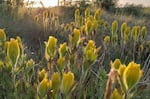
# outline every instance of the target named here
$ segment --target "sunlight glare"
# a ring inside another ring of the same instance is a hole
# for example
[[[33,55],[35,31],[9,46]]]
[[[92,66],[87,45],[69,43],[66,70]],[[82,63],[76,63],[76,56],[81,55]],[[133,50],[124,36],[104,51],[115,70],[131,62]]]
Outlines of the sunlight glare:
[[[39,3],[42,2],[45,7],[50,7],[57,6],[58,2],[58,0],[25,0],[25,2],[32,2],[33,1],[34,3],[33,7],[40,7],[43,6]]]

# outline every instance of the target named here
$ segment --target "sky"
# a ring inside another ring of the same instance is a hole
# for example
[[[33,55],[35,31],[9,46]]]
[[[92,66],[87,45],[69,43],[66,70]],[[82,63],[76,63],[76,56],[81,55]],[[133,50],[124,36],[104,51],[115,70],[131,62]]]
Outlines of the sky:
[[[148,5],[150,8],[150,0],[119,0],[119,2],[121,5],[125,5],[126,3],[133,4],[131,3],[137,4],[135,5],[141,4],[147,7]]]
[[[150,6],[150,0],[119,0],[118,4],[119,2],[119,6],[120,4],[122,6],[126,4],[126,3],[133,4],[131,3],[137,4],[141,4],[145,6]],[[58,0],[30,0],[28,1],[33,1],[37,2],[37,5],[35,6],[40,6],[39,2],[42,1],[45,7],[54,6],[56,6],[58,2]],[[27,1],[29,0],[24,0]]]

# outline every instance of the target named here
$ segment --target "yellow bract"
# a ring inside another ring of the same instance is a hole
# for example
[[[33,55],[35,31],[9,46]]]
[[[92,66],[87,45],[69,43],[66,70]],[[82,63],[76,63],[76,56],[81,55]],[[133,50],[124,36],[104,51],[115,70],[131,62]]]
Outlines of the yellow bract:
[[[118,69],[119,69],[119,67],[121,64],[120,59],[115,59],[115,61],[113,63],[113,68]]]
[[[126,65],[125,64],[121,64],[119,68],[119,73],[122,78],[123,76],[124,70],[126,69]]]
[[[42,81],[43,79],[48,77],[48,73],[44,70],[46,69],[42,69],[42,70],[38,72],[38,75],[39,81]]]
[[[61,81],[60,83],[60,74],[57,72],[56,72],[52,74],[52,79],[51,77],[52,83],[52,88],[54,92],[54,93],[59,91]]]
[[[105,44],[109,44],[110,42],[110,36],[105,36],[104,40]]]
[[[70,71],[67,73],[63,73],[62,83],[61,88],[62,93],[67,94],[73,85],[74,83],[74,74]]]
[[[86,23],[86,29],[87,33],[90,33],[92,29],[92,24],[91,20],[88,19]]]
[[[99,19],[101,13],[101,10],[99,9],[97,9],[94,15],[94,19],[96,20],[100,20]]]
[[[114,22],[113,20],[112,27],[112,33],[113,35],[117,33],[118,26],[118,22],[115,20]]]
[[[140,64],[137,64],[133,62],[130,62],[124,71],[123,78],[124,83],[126,87],[126,89],[129,89],[133,87],[139,79],[141,76]]]
[[[143,26],[141,31],[142,33],[143,38],[144,38],[147,32],[147,28],[144,26]]]
[[[80,30],[79,30],[75,28],[74,31],[74,35],[72,39],[72,42],[74,46],[78,45],[80,38]]]
[[[116,87],[111,95],[110,99],[124,99],[122,95],[119,93],[118,88],[117,90]]]
[[[4,42],[6,39],[6,35],[3,29],[0,29],[0,41]]]
[[[121,26],[121,32],[123,35],[127,27],[127,23],[125,21]]]
[[[8,43],[7,48],[7,55],[13,66],[14,65],[15,65],[20,55],[20,50],[19,46],[18,41],[13,38],[12,37]]]
[[[61,70],[64,69],[65,65],[65,57],[59,57],[59,60],[58,58],[57,63],[59,71],[63,71]]]
[[[86,19],[89,15],[90,17],[90,12],[91,12],[89,8],[86,8],[85,13],[85,14]]]
[[[67,43],[66,42],[62,44],[61,43],[59,49],[59,53],[60,57],[62,57],[66,55],[67,49]]]
[[[47,43],[46,41],[46,45],[45,54],[46,58],[48,61],[50,57],[54,57],[56,52],[57,42],[57,38],[53,37],[54,36],[49,36],[49,39]]]
[[[84,56],[85,54],[85,59],[92,61],[94,61],[97,57],[98,56],[97,51],[95,44],[96,43],[92,40],[89,40],[89,41],[85,49]]]
[[[45,79],[42,80],[39,85],[38,89],[38,93],[40,97],[44,97],[47,93],[50,85],[49,84],[49,80],[45,78]]]

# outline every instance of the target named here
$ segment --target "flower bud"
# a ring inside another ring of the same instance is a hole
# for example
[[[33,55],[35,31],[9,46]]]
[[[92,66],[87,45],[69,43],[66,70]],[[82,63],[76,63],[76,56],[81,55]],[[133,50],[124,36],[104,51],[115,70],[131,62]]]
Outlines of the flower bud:
[[[80,38],[80,30],[76,29],[74,29],[74,35],[72,39],[72,42],[74,46],[77,46],[79,42]]]
[[[127,23],[125,21],[121,26],[121,32],[123,35],[127,27]]]
[[[65,65],[65,58],[63,57],[59,57],[59,60],[58,58],[57,63],[59,71],[63,71],[61,70],[64,69]]]
[[[9,42],[8,41],[7,50],[7,55],[9,60],[11,61],[12,65],[15,65],[20,55],[20,50],[19,46],[18,41],[12,38],[11,38]]]
[[[62,57],[66,55],[67,51],[67,43],[66,42],[62,44],[61,43],[59,49],[59,53],[60,57]]]
[[[42,81],[43,79],[48,77],[48,73],[44,70],[46,69],[42,69],[42,70],[38,72],[38,77],[39,81]]]
[[[2,42],[6,41],[6,35],[3,29],[0,29],[0,43],[2,40]]]
[[[150,41],[149,39],[146,43],[146,44],[148,47],[149,49],[150,47]]]
[[[115,35],[112,35],[112,41],[113,43],[117,43],[118,39],[118,35],[117,34],[113,34]]]
[[[38,89],[38,93],[40,97],[44,97],[47,93],[49,88],[49,83],[48,78],[47,80],[46,78],[42,80],[39,85]]]
[[[126,87],[126,89],[129,89],[133,87],[137,82],[140,78],[141,76],[140,64],[137,64],[133,62],[130,62],[124,71],[123,78],[124,83]]]
[[[140,44],[138,49],[141,53],[142,51],[143,53],[144,47],[141,43],[141,46]]]
[[[67,94],[70,90],[74,83],[74,74],[70,71],[67,73],[63,73],[62,83],[61,88],[62,93]]]
[[[54,57],[56,52],[57,42],[57,38],[53,37],[54,36],[49,36],[49,38],[48,42],[46,42],[45,55],[47,60],[49,60],[50,57]]]
[[[110,42],[110,36],[105,36],[104,41],[105,44],[109,44]]]
[[[35,62],[31,59],[27,61],[26,66],[26,72],[28,73],[33,69]]]
[[[110,99],[125,99],[123,97],[118,90],[118,89],[115,88],[110,97]]]
[[[90,17],[90,12],[91,12],[89,8],[86,8],[85,13],[85,14],[86,19],[89,15]]]
[[[112,68],[118,69],[119,69],[119,68],[121,64],[120,59],[115,59],[115,61],[114,61],[112,66],[114,67]]]
[[[115,19],[115,21],[113,21],[112,26],[112,35],[117,34],[118,27],[118,23]]]
[[[87,20],[86,25],[86,29],[87,33],[90,33],[92,30],[92,24],[91,20]]]
[[[95,20],[94,20],[92,25],[92,29],[95,30],[97,30],[98,26],[98,22]]]
[[[52,79],[51,77],[52,83],[52,88],[54,92],[54,93],[59,91],[61,81],[60,83],[60,74],[58,72],[54,72],[52,75]]]
[[[97,9],[94,15],[94,19],[97,20],[99,20],[101,12],[101,10],[99,9]]]
[[[142,37],[145,38],[147,32],[147,28],[144,26],[143,26],[141,31],[142,33]]]
[[[85,59],[93,62],[93,61],[97,59],[98,55],[97,49],[95,45],[95,42],[93,40],[89,40],[87,46],[85,47],[84,54]]]
[[[126,69],[126,65],[125,64],[121,64],[119,67],[119,73],[122,78],[123,76],[124,70]]]

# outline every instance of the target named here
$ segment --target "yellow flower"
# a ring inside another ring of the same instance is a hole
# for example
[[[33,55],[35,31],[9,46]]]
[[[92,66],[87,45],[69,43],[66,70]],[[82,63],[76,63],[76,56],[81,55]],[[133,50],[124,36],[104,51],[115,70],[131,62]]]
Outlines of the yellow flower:
[[[85,13],[85,17],[87,18],[90,14],[90,9],[88,8],[86,8]]]
[[[86,70],[87,70],[92,63],[96,60],[98,56],[98,52],[99,52],[101,47],[97,48],[96,49],[95,42],[93,40],[89,40],[87,45],[84,49],[84,65],[83,69]]]
[[[70,90],[74,83],[74,72],[73,74],[70,70],[68,73],[63,73],[62,83],[61,88],[62,93],[67,94]]]
[[[82,27],[81,25],[81,33],[84,33],[86,31],[85,26],[84,24]]]
[[[96,48],[95,43],[93,40],[89,40],[87,45],[86,48],[87,49],[93,48],[94,50]]]
[[[52,88],[52,81],[50,79],[48,82],[48,87],[51,88]]]
[[[109,44],[110,42],[110,36],[105,36],[104,40],[105,44]]]
[[[12,38],[11,38],[9,42],[8,41],[7,50],[7,55],[13,66],[14,65],[15,65],[20,55],[20,50],[19,46],[18,41]]]
[[[92,29],[95,30],[98,28],[98,21],[94,20],[92,25]]]
[[[48,78],[47,80],[46,78],[42,80],[39,85],[38,89],[38,93],[40,97],[44,97],[47,93],[49,88],[49,83]]]
[[[118,23],[115,19],[115,21],[113,21],[112,26],[112,35],[116,34],[118,29]]]
[[[127,27],[127,23],[125,21],[121,26],[121,31],[122,35],[123,35]]]
[[[48,11],[45,10],[43,13],[43,17],[46,18],[48,17]]]
[[[59,91],[61,81],[60,83],[60,74],[58,72],[54,72],[52,75],[52,79],[51,77],[52,83],[52,88],[54,92],[54,93]]]
[[[112,35],[112,41],[113,43],[117,43],[118,39],[118,35],[117,34],[113,34],[115,35]]]
[[[0,41],[4,42],[6,39],[6,35],[3,29],[0,29]]]
[[[59,49],[59,53],[60,57],[62,57],[66,55],[67,49],[67,43],[66,42],[62,44],[61,43]]]
[[[35,22],[39,22],[39,15],[35,15],[37,16],[34,16],[34,20]]]
[[[80,26],[83,25],[83,20],[84,22],[83,18],[84,20],[83,16],[80,16],[79,19]]]
[[[126,65],[125,64],[121,64],[119,68],[119,73],[122,78],[123,76],[124,70],[126,69]]]
[[[129,89],[133,87],[137,82],[140,78],[141,76],[140,64],[137,64],[133,62],[130,62],[124,71],[123,78],[124,83],[126,87],[126,89]]]
[[[65,58],[63,57],[59,57],[59,60],[58,58],[57,63],[59,71],[63,71],[61,70],[64,69],[65,65]]]
[[[86,25],[86,30],[89,34],[91,32],[92,28],[92,24],[91,20],[87,20]]]
[[[89,40],[89,41],[86,47],[85,48],[84,55],[86,60],[88,60],[92,62],[95,60],[96,60],[97,56],[98,58],[98,53],[99,49],[98,51],[95,45],[95,42],[93,40]]]
[[[122,95],[119,93],[118,89],[115,88],[113,92],[110,97],[110,99],[124,99]]]
[[[138,50],[139,48],[140,53],[141,52],[144,50],[144,46],[141,44],[140,44]]]
[[[73,45],[76,46],[78,45],[80,38],[80,30],[79,30],[75,28],[74,30],[74,34],[72,40]]]
[[[130,26],[126,27],[125,32],[125,33],[128,37],[130,32],[130,27],[128,27]]]
[[[42,81],[43,79],[48,77],[48,73],[46,72],[44,68],[42,70],[38,72],[38,75],[39,81]]]
[[[48,42],[46,42],[45,55],[47,60],[49,60],[50,57],[54,57],[56,52],[57,43],[57,39],[55,37],[51,36],[49,36],[49,38]]]
[[[136,34],[137,32],[136,36],[137,35],[138,38],[140,34],[140,26],[136,26],[137,30]]]
[[[97,9],[94,15],[94,19],[97,20],[99,20],[101,12],[101,9]]]
[[[113,68],[118,69],[119,69],[119,68],[121,64],[120,59],[115,59],[115,61],[113,63]]]
[[[142,34],[143,38],[145,37],[147,32],[147,28],[144,26],[143,25],[141,32],[142,30]]]
[[[75,12],[75,19],[78,19],[80,14],[80,10],[78,9],[76,9]]]
[[[150,47],[150,41],[149,39],[146,43],[148,47],[149,49]]]
[[[26,69],[25,69],[27,73],[30,73],[34,68],[33,69],[35,62],[31,59],[27,61],[26,65]]]

